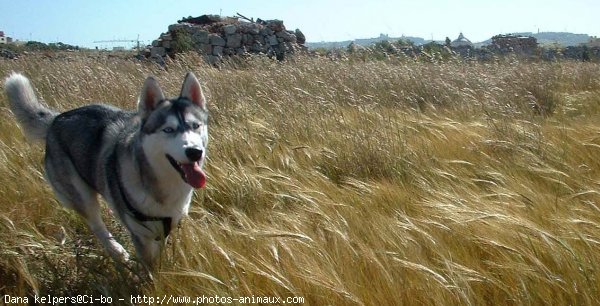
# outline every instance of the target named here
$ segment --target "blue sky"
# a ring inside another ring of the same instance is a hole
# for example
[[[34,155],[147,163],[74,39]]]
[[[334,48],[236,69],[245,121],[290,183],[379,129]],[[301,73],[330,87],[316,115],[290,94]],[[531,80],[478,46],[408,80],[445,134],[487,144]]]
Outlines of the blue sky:
[[[372,0],[368,1],[348,0],[260,1],[254,0],[244,1],[176,0],[172,1],[106,0],[0,0],[0,27],[7,35],[20,40],[34,40],[48,43],[59,41],[75,45],[93,47],[96,40],[136,39],[138,35],[143,42],[148,43],[167,30],[168,25],[174,23],[183,16],[198,16],[204,14],[219,14],[231,16],[238,12],[248,17],[267,19],[282,19],[288,29],[301,28],[309,41],[338,41],[374,37],[382,33],[392,36],[415,36],[431,39],[442,40],[447,36],[454,40],[461,31],[474,42],[482,41],[496,34],[514,32],[565,31],[600,36],[600,0],[507,0],[501,1],[467,0],[444,1],[434,0]]]

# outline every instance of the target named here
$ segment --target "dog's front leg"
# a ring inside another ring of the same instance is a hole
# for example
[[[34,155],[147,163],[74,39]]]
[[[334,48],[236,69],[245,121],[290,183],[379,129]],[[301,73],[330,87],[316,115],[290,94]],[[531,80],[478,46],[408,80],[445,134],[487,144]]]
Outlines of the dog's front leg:
[[[117,242],[110,232],[108,230],[101,217],[99,212],[89,214],[82,214],[86,220],[90,228],[95,235],[101,243],[111,256],[115,260],[122,263],[126,263],[129,259],[129,255],[125,249],[121,244]]]
[[[134,234],[132,237],[133,239],[133,243],[135,247],[137,255],[141,260],[144,265],[150,270],[155,267],[159,260],[161,252],[165,244],[165,240],[161,239],[156,239],[144,236]]]

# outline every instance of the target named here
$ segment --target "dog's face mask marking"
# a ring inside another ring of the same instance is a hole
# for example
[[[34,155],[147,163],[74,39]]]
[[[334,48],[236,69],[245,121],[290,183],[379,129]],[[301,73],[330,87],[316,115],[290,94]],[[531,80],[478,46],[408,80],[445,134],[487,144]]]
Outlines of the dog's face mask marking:
[[[179,173],[186,183],[195,188],[204,187],[207,178],[201,169],[205,159],[208,139],[208,131],[205,113],[194,109],[194,105],[184,101],[165,101],[155,113],[151,115],[143,130],[148,130],[143,142],[144,146],[151,150],[147,154],[158,160],[165,159],[173,169]],[[172,170],[160,169],[159,171],[174,171]]]
[[[143,120],[142,130],[145,134],[143,142],[147,154],[153,162],[158,171],[177,171],[184,181],[194,188],[201,188],[205,186],[206,176],[202,170],[202,166],[205,160],[208,137],[206,103],[198,82],[193,75],[186,77],[180,97],[173,100],[165,100],[161,90],[152,81],[148,82],[149,87],[144,89],[140,103],[140,110]]]

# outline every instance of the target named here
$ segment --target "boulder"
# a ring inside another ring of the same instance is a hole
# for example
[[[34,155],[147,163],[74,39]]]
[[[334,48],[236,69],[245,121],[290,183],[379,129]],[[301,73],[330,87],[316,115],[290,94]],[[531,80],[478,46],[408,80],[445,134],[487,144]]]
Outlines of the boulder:
[[[285,31],[285,27],[282,20],[268,20],[266,26],[271,29],[275,32]]]
[[[299,44],[305,44],[306,40],[306,38],[304,34],[298,29],[295,30],[296,42]]]
[[[233,24],[229,24],[224,26],[223,25],[223,30],[226,36],[227,35],[231,35],[237,32],[237,26]]]
[[[2,58],[11,59],[15,59],[17,58],[17,54],[14,52],[10,50],[6,49],[0,49],[0,57]]]
[[[279,43],[279,42],[276,35],[271,35],[267,37],[267,40],[268,44],[272,46],[280,44]]]
[[[272,29],[265,27],[260,30],[260,35],[265,36],[269,36],[274,34],[275,33]]]
[[[242,22],[239,27],[240,28],[240,32],[249,34],[256,35],[260,34],[260,25],[256,23]]]
[[[224,56],[223,55],[224,47],[222,46],[213,46],[212,49],[212,55],[220,57]]]
[[[199,31],[195,31],[192,35],[192,41],[195,43],[204,44],[208,44],[209,42],[209,33],[208,31],[200,30]]]
[[[286,42],[296,42],[297,39],[295,34],[292,33],[294,32],[286,31],[281,31],[276,33],[276,36],[283,39]]]
[[[223,53],[223,54],[227,56],[231,56],[235,54],[235,49],[233,48],[226,48],[228,47],[224,48]]]
[[[178,24],[173,24],[168,26],[168,31],[171,33],[183,30],[186,31],[187,31],[191,28],[191,24],[184,23],[180,23]]]
[[[196,44],[196,49],[200,51],[201,54],[212,54],[213,50],[213,49],[212,45],[208,44],[198,44],[197,46]]]
[[[250,48],[251,51],[255,53],[259,53],[263,51],[263,45],[258,42],[255,42]]]
[[[151,57],[163,57],[166,55],[166,51],[164,47],[153,47],[151,50]]]
[[[243,46],[239,48],[238,48],[235,50],[237,55],[243,55],[247,53],[247,49]]]
[[[249,46],[253,44],[254,40],[254,36],[250,34],[243,34],[242,37],[242,42],[241,40],[242,45],[244,45]]]
[[[242,34],[236,33],[235,34],[227,35],[226,43],[226,47],[234,48],[238,48],[241,47],[242,43]]]
[[[209,64],[210,65],[216,65],[220,62],[220,58],[218,56],[210,55],[206,55],[202,58],[204,58],[205,62]]]
[[[216,34],[210,34],[209,37],[209,43],[214,46],[220,46],[224,47],[226,45],[226,41],[220,35]]]

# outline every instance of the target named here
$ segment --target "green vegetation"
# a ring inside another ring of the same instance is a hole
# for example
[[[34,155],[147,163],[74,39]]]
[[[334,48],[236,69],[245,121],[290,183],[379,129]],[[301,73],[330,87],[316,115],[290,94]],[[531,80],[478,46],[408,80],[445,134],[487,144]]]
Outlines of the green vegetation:
[[[194,50],[194,45],[191,34],[184,30],[179,29],[175,32],[173,44],[173,49],[176,53],[192,51]]]
[[[42,164],[43,146],[27,144],[7,107],[6,96],[0,96],[0,194],[0,295],[23,296],[33,293],[59,295],[90,294],[129,299],[130,294],[189,296],[303,296],[307,305],[597,305],[600,294],[600,64],[576,62],[522,62],[513,58],[485,62],[441,61],[422,62],[393,57],[379,60],[332,59],[302,56],[282,63],[254,57],[240,69],[208,67],[197,54],[186,54],[166,63],[165,70],[155,64],[122,59],[76,56],[54,59],[29,55],[18,60],[0,60],[0,76],[15,70],[28,74],[44,101],[62,111],[99,100],[132,110],[145,76],[154,74],[169,94],[177,94],[186,71],[193,70],[207,89],[211,119],[207,188],[197,192],[189,215],[173,235],[154,281],[140,283],[114,265],[76,214],[61,209],[43,178]],[[110,226],[131,249],[127,234],[114,222]]]
[[[59,51],[76,50],[81,49],[77,46],[66,44],[61,42],[55,43],[50,43],[48,44],[40,42],[34,41],[29,41],[23,44],[6,44],[1,46],[2,48],[17,52],[24,51]]]

